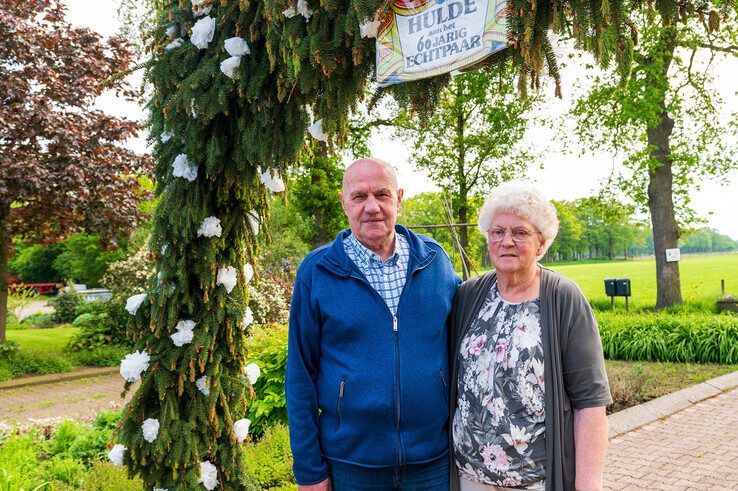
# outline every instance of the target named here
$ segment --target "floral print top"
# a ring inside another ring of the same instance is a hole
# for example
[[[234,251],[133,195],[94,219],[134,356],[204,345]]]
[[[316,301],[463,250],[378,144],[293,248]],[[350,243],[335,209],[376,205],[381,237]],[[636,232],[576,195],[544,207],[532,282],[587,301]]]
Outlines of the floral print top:
[[[453,417],[453,435],[456,464],[462,477],[482,484],[541,489],[545,482],[545,417],[544,394],[544,355],[541,335],[539,299],[518,303],[505,302],[500,296],[495,281],[470,329],[462,340],[459,353],[458,406]]]

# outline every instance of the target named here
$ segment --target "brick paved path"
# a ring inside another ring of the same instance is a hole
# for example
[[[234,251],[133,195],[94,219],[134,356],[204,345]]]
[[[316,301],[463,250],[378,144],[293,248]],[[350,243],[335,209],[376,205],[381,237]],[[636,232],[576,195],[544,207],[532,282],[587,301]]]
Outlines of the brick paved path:
[[[663,419],[649,424],[638,429],[611,439],[605,474],[605,489],[692,490],[738,490],[738,389],[734,389],[707,400],[703,401]]]
[[[76,380],[0,391],[0,423],[4,422],[10,424],[14,422],[24,425],[31,419],[66,417],[80,419],[93,419],[98,411],[105,409],[119,409],[125,401],[120,396],[123,386],[123,380],[119,374],[112,374],[86,379]],[[128,398],[133,393],[129,392]]]

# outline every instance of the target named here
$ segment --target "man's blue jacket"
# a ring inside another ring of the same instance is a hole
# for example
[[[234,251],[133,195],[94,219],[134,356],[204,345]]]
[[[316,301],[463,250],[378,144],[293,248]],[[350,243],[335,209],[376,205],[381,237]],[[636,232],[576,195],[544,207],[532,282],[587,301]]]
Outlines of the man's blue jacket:
[[[334,242],[312,251],[304,260],[297,274],[290,313],[287,370],[285,381],[291,445],[297,482],[306,485],[321,482],[329,475],[326,459],[368,467],[389,467],[400,464],[418,464],[438,459],[447,453],[448,383],[447,336],[446,321],[460,280],[443,249],[431,238],[414,234],[402,226],[395,226],[407,239],[410,247],[408,274],[395,316],[344,251],[343,240],[351,231],[341,231]]]

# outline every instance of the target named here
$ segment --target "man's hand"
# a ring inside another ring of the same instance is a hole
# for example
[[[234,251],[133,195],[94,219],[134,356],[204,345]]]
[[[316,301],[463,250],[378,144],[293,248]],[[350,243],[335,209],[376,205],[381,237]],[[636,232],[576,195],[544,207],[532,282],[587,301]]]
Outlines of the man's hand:
[[[332,482],[330,476],[322,482],[316,484],[310,485],[298,485],[298,491],[332,491]]]

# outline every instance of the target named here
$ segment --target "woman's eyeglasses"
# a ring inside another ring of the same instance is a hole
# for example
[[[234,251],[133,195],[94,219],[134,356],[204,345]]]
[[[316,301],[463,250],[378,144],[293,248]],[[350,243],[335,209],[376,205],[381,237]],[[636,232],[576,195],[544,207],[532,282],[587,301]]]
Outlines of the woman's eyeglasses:
[[[511,230],[498,227],[488,229],[488,234],[490,241],[497,242],[502,242],[509,231],[514,242],[518,243],[527,242],[532,238],[534,234],[525,228],[516,228]]]

